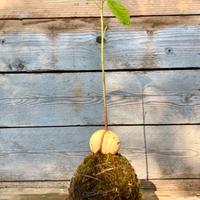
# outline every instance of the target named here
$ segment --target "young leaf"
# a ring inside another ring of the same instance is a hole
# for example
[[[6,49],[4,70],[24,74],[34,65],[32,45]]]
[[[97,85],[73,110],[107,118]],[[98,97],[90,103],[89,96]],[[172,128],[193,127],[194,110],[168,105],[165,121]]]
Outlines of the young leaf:
[[[120,3],[119,2],[118,0],[107,0],[107,3],[109,8],[112,12],[118,19],[123,25],[130,25],[131,22],[128,10]]]

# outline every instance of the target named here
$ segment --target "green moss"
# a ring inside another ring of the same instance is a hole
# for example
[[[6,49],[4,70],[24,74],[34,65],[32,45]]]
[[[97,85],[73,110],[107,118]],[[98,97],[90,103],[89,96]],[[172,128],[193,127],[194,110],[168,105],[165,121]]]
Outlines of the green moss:
[[[74,177],[72,179],[70,184],[69,193],[69,200],[142,200],[142,196],[140,190],[140,184],[138,180],[137,176],[133,168],[127,159],[123,156],[119,154],[115,155],[110,154],[106,155],[100,153],[96,154],[92,154],[88,155],[78,167]]]

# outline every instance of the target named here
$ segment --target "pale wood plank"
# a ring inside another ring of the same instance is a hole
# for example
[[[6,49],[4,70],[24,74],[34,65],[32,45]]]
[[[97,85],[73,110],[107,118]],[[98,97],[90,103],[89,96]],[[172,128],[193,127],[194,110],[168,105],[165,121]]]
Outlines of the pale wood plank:
[[[76,167],[79,163],[89,151],[88,142],[91,135],[95,130],[102,128],[103,127],[75,127],[71,128],[39,128],[25,129],[27,128],[19,129],[0,129],[0,181],[46,180],[69,180],[75,171]],[[117,132],[122,142],[121,150],[120,152],[128,158],[136,170],[139,177],[142,178],[146,178],[146,169],[144,144],[143,131],[143,127],[112,127],[111,130]]]
[[[95,41],[99,34],[99,19],[82,19],[50,20],[26,20],[18,21],[16,20],[0,21],[0,71],[4,72],[9,71],[29,71],[52,70],[100,70],[100,45]],[[187,67],[199,68],[200,64],[200,26],[200,17],[155,17],[139,18],[133,19],[133,24],[130,29],[126,29],[121,26],[113,19],[106,20],[109,30],[106,36],[106,69],[136,69],[159,68],[189,68]]]
[[[186,125],[188,126],[158,126],[146,127],[147,147],[148,156],[149,178],[159,179],[160,178],[200,178],[200,136],[199,134],[200,130],[200,126],[192,126]]]
[[[50,188],[52,189],[45,188],[35,189],[25,188],[20,190],[18,189],[9,188],[7,189],[3,189],[5,190],[0,189],[0,200],[66,200],[67,195],[66,193],[66,189],[58,189]]]
[[[0,188],[1,192],[6,189],[12,189],[16,188],[20,190],[25,189],[39,189],[41,188],[46,189],[44,188],[49,189],[53,188],[56,189],[65,189],[69,187],[69,185],[70,181],[68,180],[61,181],[57,181],[53,180],[55,181],[10,181],[12,182],[7,181],[5,182],[1,181],[0,184]],[[149,187],[148,184],[147,187]]]
[[[35,182],[25,183],[23,182],[19,183],[4,183],[0,183],[0,187],[2,187],[0,190],[1,195],[0,200],[20,200],[29,199],[34,200],[32,199],[40,200],[48,198],[54,200],[63,200],[67,195],[67,189],[70,182],[60,182],[62,183],[56,182]],[[198,200],[199,198],[200,184],[200,180],[198,179],[196,180],[166,180],[142,181],[142,185],[144,196],[144,200],[170,200],[168,199],[175,200]],[[183,189],[187,187],[189,189]]]
[[[1,75],[0,82],[0,91],[1,95],[0,100],[1,105],[0,110],[1,115],[0,122],[0,126],[47,126],[70,125],[100,125],[104,123],[103,114],[103,104],[101,88],[101,73],[69,73],[65,74],[11,74]],[[199,74],[200,70],[193,70],[183,71],[179,71],[149,72],[145,73],[137,72],[117,72],[107,73],[108,98],[109,120],[110,124],[143,124],[143,107],[145,115],[145,124],[164,124],[199,123],[200,119],[200,108],[199,103],[200,99],[199,83],[200,85]]]
[[[165,191],[176,190],[188,192],[187,191],[193,192],[196,191],[200,191],[200,179],[168,179],[164,180],[160,179],[156,180],[148,179],[150,180],[144,179],[140,179],[141,187],[144,190],[153,190],[155,191],[160,190]],[[0,182],[0,188],[2,192],[5,188],[12,189],[16,188],[20,190],[23,189],[35,189],[44,188],[48,189],[52,188],[57,189],[65,189],[69,187],[69,185],[70,181],[23,181],[17,182],[19,181],[12,182],[6,181],[8,182]]]
[[[171,200],[199,200],[200,195],[199,190],[200,192],[200,179],[184,179],[172,180],[168,179],[170,180],[156,180],[142,181],[142,186],[144,194],[144,200]]]
[[[99,16],[99,12],[96,6],[93,1],[84,0],[80,1],[72,0],[65,1],[61,0],[33,0],[35,1],[27,0],[1,0],[0,7],[0,18],[36,18],[67,17],[88,17]],[[145,15],[172,15],[177,14],[175,15],[182,14],[200,14],[200,4],[198,0],[167,0],[169,1],[161,0],[151,0],[153,1],[146,0],[140,1],[134,0],[122,0],[123,3],[128,7],[130,14],[135,16],[140,15],[138,16]],[[106,9],[105,16],[111,16],[111,13]]]

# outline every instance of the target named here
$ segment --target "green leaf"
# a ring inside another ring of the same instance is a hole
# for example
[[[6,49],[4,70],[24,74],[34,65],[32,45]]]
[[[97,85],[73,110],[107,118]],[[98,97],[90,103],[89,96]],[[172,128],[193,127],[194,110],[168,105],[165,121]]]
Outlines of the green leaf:
[[[127,9],[120,3],[118,2],[120,1],[114,0],[107,0],[107,3],[109,8],[112,12],[118,19],[123,25],[130,25],[131,22],[129,13]]]

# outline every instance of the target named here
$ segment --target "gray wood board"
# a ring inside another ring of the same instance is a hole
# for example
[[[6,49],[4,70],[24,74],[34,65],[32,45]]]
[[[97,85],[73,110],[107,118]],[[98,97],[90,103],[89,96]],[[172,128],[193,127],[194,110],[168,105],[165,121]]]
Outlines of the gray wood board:
[[[35,1],[27,0],[3,0],[0,4],[0,18],[17,18],[21,19],[26,18],[35,18],[68,17],[94,17],[99,16],[99,11],[96,5],[93,1],[83,0],[79,1],[75,0],[62,1],[64,0],[33,0]],[[163,0],[150,0],[152,1],[146,0],[140,1],[126,0],[122,0],[123,4],[128,7],[129,13],[132,15],[162,15],[195,14],[200,14],[200,4],[198,0],[168,0],[167,2]],[[111,11],[110,13],[106,7],[105,12],[105,16],[112,16]]]
[[[145,123],[150,124],[165,124],[198,123],[200,122],[200,70],[197,71],[193,70],[183,71],[179,71],[157,72],[149,72],[145,74],[142,78],[141,83],[143,84],[144,96],[144,107]]]
[[[7,181],[40,180],[69,180],[73,174],[76,167],[88,152],[88,142],[91,135],[94,131],[103,127],[90,127],[56,128],[22,128],[0,129],[0,181]],[[148,175],[150,179],[200,178],[200,164],[199,160],[200,150],[200,138],[199,136],[200,126],[194,125],[181,125],[177,126],[147,126],[145,129],[147,146],[148,170]],[[119,136],[122,142],[122,146],[120,152],[128,158],[136,170],[140,178],[146,178],[146,169],[143,127],[141,126],[127,127],[112,127],[111,130],[115,131]]]
[[[75,171],[76,167],[79,163],[89,151],[88,146],[88,142],[91,135],[96,129],[102,129],[102,127],[75,127],[71,128],[26,128],[0,129],[0,181],[32,180],[69,180]],[[119,134],[122,142],[121,151],[130,161],[138,173],[140,178],[146,178],[146,172],[145,153],[144,144],[143,127],[112,127],[112,130]]]
[[[0,127],[26,126],[50,126],[83,125],[101,125],[104,123],[103,114],[103,104],[101,82],[101,73],[65,73],[53,74],[8,74],[0,75],[0,115],[1,113],[0,123]],[[200,119],[200,109],[199,105],[200,99],[200,92],[199,88],[200,82],[199,75],[200,71],[196,70],[180,71],[171,71],[149,72],[144,73],[140,72],[110,72],[106,74],[107,82],[108,102],[109,120],[110,124],[144,124],[143,111],[144,111],[146,124],[162,124],[199,123]]]
[[[99,34],[99,19],[81,19],[51,20],[44,20],[0,21],[0,72],[15,71],[27,71],[70,70],[100,70],[100,44],[95,41]],[[200,17],[157,17],[138,18],[133,20],[132,26],[128,29],[123,28],[113,19],[107,19],[106,22],[109,28],[106,36],[105,53],[106,69],[136,69],[159,68],[189,68],[187,67],[199,68],[200,64]]]
[[[155,126],[157,127],[151,126],[153,127],[146,127],[146,135],[148,158],[148,170],[150,179],[165,178],[200,178],[200,126]]]
[[[103,104],[101,84],[101,73],[70,73],[68,74],[17,74],[1,75],[0,83],[1,87],[0,91],[1,95],[1,103],[0,110],[1,116],[0,125],[5,126],[46,126],[69,125],[94,125],[103,124]],[[142,123],[142,105],[140,96],[141,94],[141,87],[137,75],[133,74],[114,73],[107,76],[108,85],[108,105],[109,109],[110,123]]]

